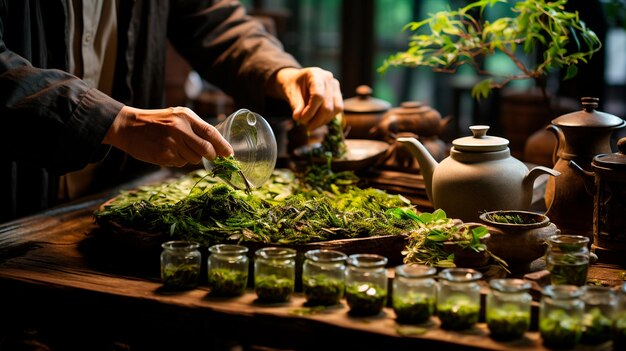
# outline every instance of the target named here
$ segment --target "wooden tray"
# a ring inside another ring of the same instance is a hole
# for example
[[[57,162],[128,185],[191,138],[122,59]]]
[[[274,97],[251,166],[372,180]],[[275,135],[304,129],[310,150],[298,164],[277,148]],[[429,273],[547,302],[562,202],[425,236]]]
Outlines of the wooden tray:
[[[408,240],[406,235],[386,235],[380,236],[357,238],[341,239],[300,244],[289,244],[267,243],[249,241],[235,242],[249,248],[249,256],[253,257],[255,251],[264,247],[275,246],[295,249],[300,257],[307,251],[315,249],[330,249],[340,251],[348,255],[358,253],[374,253],[387,257],[391,266],[401,264],[403,258],[401,251],[405,249]],[[103,230],[94,233],[100,236],[106,236],[105,240],[109,240],[129,251],[144,252],[153,252],[160,249],[160,244],[173,239],[162,233],[151,233],[123,227],[116,223],[98,223]]]
[[[389,266],[394,266],[402,263],[403,259],[402,253],[408,242],[408,237],[404,235],[385,235],[359,238],[352,238],[312,242],[301,244],[286,244],[255,242],[253,241],[229,242],[243,245],[249,248],[249,255],[252,259],[255,251],[264,247],[274,246],[296,249],[299,259],[303,261],[303,256],[306,251],[316,249],[330,249],[340,251],[348,255],[359,253],[373,253],[387,257]],[[92,233],[127,251],[141,253],[152,253],[161,251],[161,244],[173,239],[165,233],[148,232],[126,227],[116,222],[101,220],[96,219],[96,223],[103,229]],[[100,211],[116,198],[112,198],[100,206]],[[204,247],[202,251],[206,252],[208,248]]]

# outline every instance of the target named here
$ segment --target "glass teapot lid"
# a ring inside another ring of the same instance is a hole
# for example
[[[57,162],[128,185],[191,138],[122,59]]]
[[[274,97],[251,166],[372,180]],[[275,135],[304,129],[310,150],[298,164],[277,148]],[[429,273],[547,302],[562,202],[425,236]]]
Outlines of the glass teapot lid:
[[[456,139],[452,143],[454,148],[459,151],[480,152],[488,152],[499,151],[507,149],[509,142],[507,139],[500,137],[485,135],[490,127],[486,125],[474,125],[469,127],[473,135]]]

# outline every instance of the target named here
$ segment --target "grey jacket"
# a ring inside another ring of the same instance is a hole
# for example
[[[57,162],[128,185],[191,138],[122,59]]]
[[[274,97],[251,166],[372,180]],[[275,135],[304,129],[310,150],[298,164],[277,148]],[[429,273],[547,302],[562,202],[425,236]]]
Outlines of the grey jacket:
[[[35,212],[55,204],[57,175],[81,169],[89,163],[101,160],[109,151],[109,147],[101,143],[114,118],[124,104],[140,108],[163,108],[165,69],[166,41],[170,41],[180,54],[208,81],[218,86],[247,108],[262,110],[265,99],[262,92],[269,77],[282,67],[299,67],[297,61],[284,51],[280,43],[263,29],[262,25],[247,16],[243,7],[238,1],[178,0],[119,0],[118,29],[118,55],[112,97],[89,87],[81,80],[66,72],[68,65],[68,30],[66,23],[66,0],[0,0],[0,117],[3,136],[0,140],[0,222]]]

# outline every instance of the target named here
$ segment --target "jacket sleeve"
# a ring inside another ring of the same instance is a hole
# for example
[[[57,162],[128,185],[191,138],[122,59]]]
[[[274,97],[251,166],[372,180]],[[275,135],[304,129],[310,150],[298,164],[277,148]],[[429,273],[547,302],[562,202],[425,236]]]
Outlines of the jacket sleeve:
[[[4,41],[4,27],[0,17],[0,119],[2,126],[2,136],[0,140],[0,158],[12,161],[24,162],[44,168],[51,172],[60,174],[83,168],[87,163],[96,161],[104,156],[109,148],[100,143],[123,105],[95,89],[88,87],[81,79],[60,70],[36,68],[27,60],[8,49]]]
[[[281,68],[290,67],[301,67],[292,55],[285,52],[281,43],[264,29],[261,23],[246,14],[245,9],[238,1],[227,0],[217,1],[190,1],[181,0],[172,2],[168,27],[168,35],[172,44],[202,77],[219,87],[238,101],[253,107],[263,107],[266,92],[265,85],[270,77]]]

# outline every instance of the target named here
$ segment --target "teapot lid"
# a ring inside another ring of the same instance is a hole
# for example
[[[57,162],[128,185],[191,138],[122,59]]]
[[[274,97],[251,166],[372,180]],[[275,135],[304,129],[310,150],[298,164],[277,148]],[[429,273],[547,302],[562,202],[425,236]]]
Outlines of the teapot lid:
[[[384,100],[372,97],[372,89],[366,85],[361,85],[356,88],[356,96],[344,100],[344,112],[353,113],[361,113],[384,112],[391,108],[391,104]]]
[[[400,107],[396,107],[389,110],[388,115],[392,115],[417,116],[415,117],[423,116],[428,113],[432,115],[427,115],[438,119],[442,119],[440,113],[428,105],[420,101],[405,101],[400,104]]]
[[[598,107],[599,98],[594,97],[581,97],[582,111],[578,111],[565,114],[552,120],[552,124],[562,127],[591,127],[608,128],[624,126],[624,121],[620,118],[614,115],[594,110]]]
[[[618,152],[610,154],[601,154],[594,156],[592,164],[596,167],[600,167],[612,170],[626,170],[626,137],[622,137],[624,138],[619,139],[617,143]]]
[[[506,138],[485,135],[490,127],[486,125],[474,125],[469,127],[473,135],[468,137],[464,137],[456,139],[452,142],[454,149],[461,151],[484,152],[488,152],[504,150],[508,147],[509,142]]]

